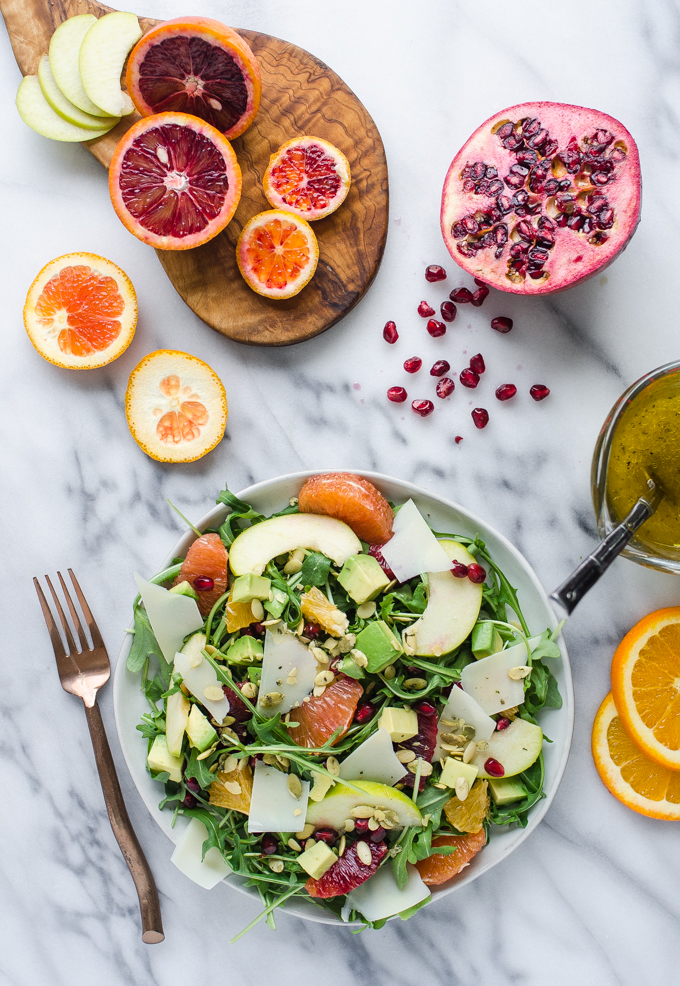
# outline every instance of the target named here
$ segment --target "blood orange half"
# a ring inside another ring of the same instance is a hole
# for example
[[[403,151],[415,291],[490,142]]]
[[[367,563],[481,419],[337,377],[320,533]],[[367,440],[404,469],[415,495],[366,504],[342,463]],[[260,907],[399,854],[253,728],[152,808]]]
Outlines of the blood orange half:
[[[234,30],[215,20],[201,17],[182,17],[162,23],[143,36],[130,54],[126,76],[127,88],[142,117],[165,111],[189,113],[207,122],[233,140],[245,131],[257,113],[261,94],[261,76],[258,63],[248,44]]]
[[[309,221],[318,220],[334,212],[344,201],[349,191],[351,179],[349,164],[344,154],[329,142],[315,137],[303,136],[294,138],[283,145],[271,158],[263,180],[265,196],[273,207],[290,211]]]
[[[240,169],[231,144],[215,127],[189,114],[167,112],[144,118],[129,129],[116,148],[109,171],[109,188],[114,209],[123,223],[135,236],[158,249],[183,250],[199,246],[216,236],[231,221],[240,199],[242,182]]]
[[[236,249],[236,257],[239,269],[247,284],[257,293],[265,297],[284,299],[295,296],[305,287],[315,272],[318,260],[318,244],[311,226],[304,220],[290,212],[279,210],[270,210],[254,216],[245,226],[239,238]]]

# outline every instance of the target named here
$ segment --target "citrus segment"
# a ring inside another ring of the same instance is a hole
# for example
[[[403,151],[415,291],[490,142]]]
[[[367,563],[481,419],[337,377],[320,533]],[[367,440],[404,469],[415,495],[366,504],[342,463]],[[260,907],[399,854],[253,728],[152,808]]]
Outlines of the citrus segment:
[[[603,702],[595,718],[592,735],[592,754],[599,776],[612,795],[629,808],[643,815],[663,820],[680,820],[680,773],[666,768],[650,759],[634,744],[626,731],[620,718],[611,692]]]
[[[200,359],[182,352],[167,350],[159,350],[146,356],[131,373],[126,394],[126,415],[133,438],[150,457],[162,462],[188,462],[200,458],[216,446],[223,436],[228,412],[226,396],[223,385],[212,369]]]
[[[185,559],[173,585],[188,581],[198,594],[198,606],[202,616],[207,616],[218,599],[227,591],[227,569],[228,555],[221,539],[217,533],[209,533],[201,536],[190,546]]]
[[[344,154],[327,141],[314,137],[304,136],[294,138],[283,145],[271,158],[263,180],[265,196],[273,207],[290,211],[309,221],[318,220],[334,212],[342,203],[348,194],[351,180],[349,164]]]
[[[473,784],[466,799],[462,802],[455,796],[445,803],[444,812],[449,823],[460,832],[472,834],[476,834],[481,831],[490,806],[490,802],[488,794],[488,781],[478,779]]]
[[[271,210],[256,215],[245,226],[239,238],[236,249],[236,256],[239,269],[247,284],[257,293],[265,297],[282,299],[289,298],[299,293],[311,279],[316,269],[318,258],[318,244],[311,226],[304,220],[290,212],[279,210]]]
[[[227,631],[231,633],[257,622],[252,612],[252,608],[250,603],[233,602],[231,592],[225,605],[226,625]]]
[[[394,514],[388,502],[371,482],[355,474],[341,472],[315,475],[305,482],[299,494],[299,508],[301,512],[323,514],[342,520],[352,529],[359,538],[371,544],[384,544],[392,535]]]
[[[300,726],[289,729],[289,735],[298,746],[309,748],[321,747],[338,728],[340,732],[334,743],[338,742],[350,727],[360,698],[363,693],[363,688],[357,680],[342,675],[329,685],[322,695],[313,697],[299,707],[290,711],[290,722],[296,721]]]
[[[205,121],[232,139],[245,132],[257,113],[261,94],[261,74],[257,60],[245,40],[232,29],[214,19],[199,17],[184,17],[167,21],[153,28],[142,37],[130,55],[126,76],[127,88],[139,113],[144,116],[166,111],[188,113]]]
[[[137,303],[135,291],[127,275],[113,263],[94,254],[76,253],[56,258],[42,269],[29,289],[24,309],[24,323],[31,342],[43,357],[57,366],[74,369],[87,369],[103,366],[118,357],[129,345],[134,335],[137,319]]]
[[[217,779],[209,786],[209,800],[211,804],[243,813],[248,816],[250,810],[253,782],[253,777],[251,767],[246,763],[242,771],[237,768],[227,773],[220,770],[217,774]]]
[[[348,620],[345,614],[337,609],[317,587],[313,586],[301,596],[300,605],[302,615],[311,623],[318,624],[328,633],[334,636],[339,637],[346,633],[348,626]]]
[[[109,172],[109,188],[114,209],[123,223],[135,236],[158,249],[181,250],[193,248],[212,239],[229,223],[239,203],[242,183],[241,172],[231,144],[217,129],[195,117],[180,113],[163,113],[140,120],[127,131],[115,150]]]
[[[477,833],[457,836],[449,835],[437,836],[432,842],[433,848],[444,846],[456,846],[455,853],[445,855],[436,853],[415,863],[423,882],[427,885],[438,885],[444,883],[463,870],[478,851],[486,845],[486,834],[482,828]]]
[[[672,770],[680,770],[680,606],[656,611],[637,623],[621,642],[614,655],[611,672],[613,698],[623,725],[636,745],[651,759]]]

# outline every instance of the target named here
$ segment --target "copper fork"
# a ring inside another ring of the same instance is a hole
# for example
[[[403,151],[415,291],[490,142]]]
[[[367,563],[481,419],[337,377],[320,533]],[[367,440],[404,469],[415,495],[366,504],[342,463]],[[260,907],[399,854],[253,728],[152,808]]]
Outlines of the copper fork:
[[[80,645],[80,651],[76,647],[72,633],[58,597],[48,576],[44,577],[52,595],[68,646],[68,651],[64,648],[56,622],[38,580],[33,579],[53,646],[62,688],[83,700],[103,793],[112,829],[131,874],[138,893],[143,929],[142,941],[150,944],[162,942],[164,938],[158,894],[151,871],[128,816],[97,700],[97,692],[110,678],[110,661],[101,635],[73,571],[69,568],[68,572],[92,640],[92,646],[88,643],[78,614],[61,573],[57,573]]]

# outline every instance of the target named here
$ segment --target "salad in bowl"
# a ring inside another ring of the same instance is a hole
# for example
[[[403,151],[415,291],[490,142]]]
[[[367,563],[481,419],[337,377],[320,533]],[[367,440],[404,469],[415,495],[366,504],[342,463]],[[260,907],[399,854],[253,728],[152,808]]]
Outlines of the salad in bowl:
[[[555,669],[560,662],[559,626],[529,625],[516,591],[479,533],[434,529],[411,497],[390,501],[367,478],[349,473],[324,473],[302,480],[283,508],[267,515],[225,489],[218,495],[222,521],[197,534],[185,554],[148,581],[136,576],[139,594],[134,603],[134,634],[125,665],[148,703],[137,729],[146,743],[146,770],[157,786],[164,815],[189,819],[172,857],[181,870],[207,888],[228,876],[262,898],[262,914],[273,927],[275,907],[300,903],[325,912],[328,919],[379,928],[390,916],[410,917],[437,893],[454,885],[474,858],[488,852],[499,834],[524,828],[545,797],[543,714],[563,705]],[[551,777],[551,794],[559,781],[568,748]]]

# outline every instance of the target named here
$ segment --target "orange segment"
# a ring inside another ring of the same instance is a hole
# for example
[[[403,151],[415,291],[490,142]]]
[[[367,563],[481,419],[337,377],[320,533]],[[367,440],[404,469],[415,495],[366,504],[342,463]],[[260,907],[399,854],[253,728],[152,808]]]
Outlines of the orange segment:
[[[257,621],[253,615],[251,605],[248,603],[233,602],[230,594],[225,605],[226,623],[227,632],[231,633],[248,626]]]
[[[43,357],[57,366],[74,369],[97,368],[114,360],[128,347],[134,335],[137,319],[137,303],[135,291],[127,275],[113,263],[97,255],[85,253],[75,253],[56,258],[43,268],[29,290],[24,309],[25,326],[32,344]]]
[[[612,795],[629,808],[646,816],[663,820],[680,820],[680,773],[666,768],[650,759],[632,742],[617,712],[612,693],[603,701],[595,719],[592,735],[592,754],[599,776]]]
[[[179,573],[174,582],[174,586],[186,580],[198,592],[198,606],[202,616],[207,616],[218,599],[227,591],[227,570],[228,554],[218,534],[209,533],[201,536],[191,545]],[[200,578],[208,578],[214,583],[211,589],[202,589]]]
[[[456,852],[449,855],[436,854],[419,861],[415,864],[423,881],[427,885],[438,885],[444,883],[463,870],[478,851],[482,849],[486,843],[486,834],[482,828],[478,833],[458,836],[446,835],[436,837],[432,842],[432,847],[449,846],[456,846]]]
[[[318,624],[327,632],[333,636],[339,637],[346,633],[349,624],[346,615],[336,608],[318,588],[314,586],[301,596],[300,607],[303,615],[309,622]]]
[[[227,773],[223,772],[217,772],[217,778],[211,785],[209,791],[209,800],[211,804],[240,812],[249,815],[252,794],[253,778],[250,766],[246,764],[243,770],[235,769]]]
[[[490,806],[490,802],[488,794],[488,784],[486,780],[477,779],[473,784],[466,799],[462,802],[455,796],[445,803],[444,812],[449,823],[460,832],[475,834],[481,831]]]
[[[337,518],[348,524],[360,539],[372,544],[384,544],[392,535],[394,514],[388,502],[371,482],[355,474],[339,472],[315,475],[305,482],[299,494],[299,508],[301,512],[323,514]]]
[[[290,212],[279,210],[272,210],[258,214],[246,224],[239,238],[236,249],[236,256],[239,269],[247,284],[257,293],[265,297],[285,299],[298,294],[310,280],[316,269],[319,253],[316,237],[309,223]]]
[[[345,676],[341,676],[328,686],[321,696],[316,696],[290,712],[290,722],[297,721],[300,726],[289,730],[289,734],[298,747],[313,748],[322,746],[337,729],[341,729],[340,736],[333,742],[338,742],[350,727],[360,698],[363,693],[363,688],[357,680]]]
[[[680,771],[680,606],[654,612],[635,625],[617,648],[612,663],[612,695],[622,722],[633,741],[649,758],[670,769]]]

